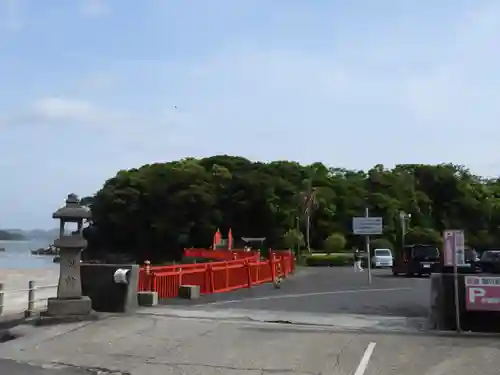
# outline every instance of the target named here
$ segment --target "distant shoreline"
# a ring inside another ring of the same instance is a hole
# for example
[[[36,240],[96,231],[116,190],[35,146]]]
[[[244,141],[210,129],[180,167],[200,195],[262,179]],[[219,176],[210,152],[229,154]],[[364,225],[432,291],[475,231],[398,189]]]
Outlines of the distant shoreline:
[[[33,242],[38,240],[28,239],[0,239],[0,242],[17,242],[15,243],[24,242]]]

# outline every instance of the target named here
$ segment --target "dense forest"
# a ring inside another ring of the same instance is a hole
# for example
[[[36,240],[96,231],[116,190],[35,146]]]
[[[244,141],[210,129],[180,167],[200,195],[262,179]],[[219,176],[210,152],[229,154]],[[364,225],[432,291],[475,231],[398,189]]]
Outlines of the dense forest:
[[[241,157],[215,156],[202,159],[189,158],[173,162],[145,165],[137,169],[123,170],[107,181],[94,197],[85,197],[86,204],[91,204],[93,223],[85,235],[89,238],[89,248],[96,252],[118,252],[130,254],[139,261],[145,258],[160,259],[176,257],[183,246],[208,247],[217,228],[224,234],[231,227],[236,243],[240,237],[266,237],[269,245],[274,248],[288,247],[299,241],[306,248],[318,249],[328,245],[349,247],[361,245],[361,239],[351,234],[352,216],[364,216],[365,207],[369,208],[371,216],[382,216],[384,220],[384,233],[382,237],[394,246],[399,246],[403,238],[408,242],[439,242],[443,229],[465,229],[467,242],[470,246],[488,248],[500,245],[500,179],[487,180],[472,174],[465,167],[448,164],[436,165],[398,165],[390,170],[379,164],[368,171],[350,170],[331,167],[318,163],[304,166],[291,161],[277,161],[268,163],[252,162]],[[404,226],[406,237],[401,235]]]

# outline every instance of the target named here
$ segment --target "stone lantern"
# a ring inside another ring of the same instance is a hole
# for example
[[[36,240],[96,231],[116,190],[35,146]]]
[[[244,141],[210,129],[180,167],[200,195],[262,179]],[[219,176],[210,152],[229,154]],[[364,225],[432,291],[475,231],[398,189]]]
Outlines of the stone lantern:
[[[66,200],[65,206],[57,210],[51,217],[60,220],[60,228],[59,237],[54,242],[54,247],[59,248],[60,262],[60,273],[56,298],[49,298],[46,316],[58,317],[73,316],[73,317],[89,315],[92,311],[92,306],[90,298],[82,295],[82,290],[80,268],[81,252],[86,247],[87,243],[82,234],[83,225],[84,219],[90,218],[91,214],[89,209],[81,205],[78,197],[74,194],[69,194]],[[67,234],[65,230],[66,223],[77,223],[77,230]]]

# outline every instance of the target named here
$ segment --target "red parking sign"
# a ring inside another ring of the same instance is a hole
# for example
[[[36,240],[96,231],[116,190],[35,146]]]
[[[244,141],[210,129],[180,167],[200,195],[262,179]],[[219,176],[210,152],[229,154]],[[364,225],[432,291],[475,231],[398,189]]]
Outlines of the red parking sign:
[[[490,276],[486,277],[476,276],[465,276],[465,282],[466,304],[466,309],[470,311],[500,311],[500,277],[494,277]]]

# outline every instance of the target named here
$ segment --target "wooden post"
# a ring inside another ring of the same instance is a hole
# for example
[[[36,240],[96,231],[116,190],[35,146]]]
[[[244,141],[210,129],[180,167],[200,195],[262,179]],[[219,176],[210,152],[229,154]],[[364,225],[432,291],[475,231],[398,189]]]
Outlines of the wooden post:
[[[30,280],[32,281],[29,281],[28,294],[28,307],[26,311],[25,312],[25,317],[32,317],[35,309],[35,292],[36,286],[35,281]]]

